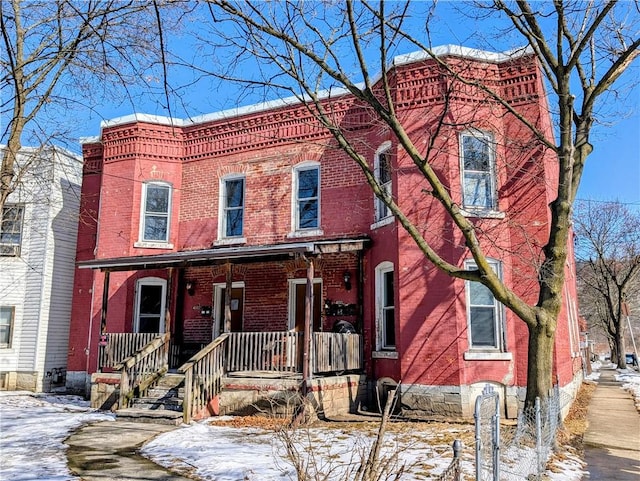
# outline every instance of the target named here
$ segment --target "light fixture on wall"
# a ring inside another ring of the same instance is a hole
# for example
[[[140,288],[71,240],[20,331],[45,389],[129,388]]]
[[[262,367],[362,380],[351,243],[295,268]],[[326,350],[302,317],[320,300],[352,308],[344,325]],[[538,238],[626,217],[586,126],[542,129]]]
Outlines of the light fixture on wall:
[[[195,293],[195,284],[196,284],[194,280],[187,280],[185,284],[185,285],[187,292],[190,296],[193,296]]]
[[[344,284],[345,288],[347,291],[351,290],[351,274],[349,271],[345,271],[343,275]]]

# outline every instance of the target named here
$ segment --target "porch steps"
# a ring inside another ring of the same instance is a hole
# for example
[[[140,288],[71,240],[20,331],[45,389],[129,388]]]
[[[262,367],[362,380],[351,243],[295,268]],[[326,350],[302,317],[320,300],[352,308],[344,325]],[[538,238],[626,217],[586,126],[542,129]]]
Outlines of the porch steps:
[[[131,407],[124,409],[120,409],[116,411],[116,418],[117,420],[177,425],[181,424],[183,416],[182,408],[184,396],[184,375],[172,373],[167,373],[158,381],[157,385],[149,389],[147,395],[143,397],[132,399]]]

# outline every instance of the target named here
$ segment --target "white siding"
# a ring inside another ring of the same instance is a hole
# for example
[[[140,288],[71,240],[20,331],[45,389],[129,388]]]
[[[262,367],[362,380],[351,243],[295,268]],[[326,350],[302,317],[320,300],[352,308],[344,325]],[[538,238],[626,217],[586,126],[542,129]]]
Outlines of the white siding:
[[[82,165],[80,158],[57,150],[38,151],[34,149],[25,149],[25,157],[35,154],[40,162],[31,165],[24,182],[9,198],[10,203],[21,203],[25,205],[21,257],[0,257],[0,305],[12,305],[16,308],[11,349],[0,349],[0,371],[7,372],[37,373],[35,381],[36,390],[47,390],[50,385],[47,372],[54,368],[66,368],[72,293]]]

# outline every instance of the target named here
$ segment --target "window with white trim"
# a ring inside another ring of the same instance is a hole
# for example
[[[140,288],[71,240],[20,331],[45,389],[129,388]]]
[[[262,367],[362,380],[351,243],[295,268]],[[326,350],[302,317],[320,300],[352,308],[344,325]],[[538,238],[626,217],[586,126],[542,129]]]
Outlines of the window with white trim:
[[[225,177],[221,181],[221,210],[220,215],[221,221],[220,238],[235,238],[242,237],[243,233],[245,200],[245,180],[244,176]]]
[[[22,205],[14,204],[5,204],[2,210],[2,216],[0,224],[0,256],[20,256],[22,235],[24,208]]]
[[[374,174],[377,181],[383,191],[387,193],[388,197],[392,195],[391,157],[391,142],[386,142],[377,150],[374,161]],[[391,212],[389,208],[384,202],[383,200],[376,196],[375,199],[375,220],[379,221],[390,216]]]
[[[15,308],[12,306],[0,306],[0,348],[10,348],[11,346],[13,329],[13,325],[15,313]]]
[[[140,236],[141,242],[162,243],[167,243],[169,240],[169,233],[172,191],[171,185],[165,183],[149,182],[143,184],[142,195],[141,223]]]
[[[138,280],[136,286],[136,297],[134,327],[134,332],[139,333],[163,333],[164,329],[166,292],[167,283],[165,279],[149,277]]]
[[[393,263],[386,261],[378,265],[375,272],[376,286],[376,317],[377,337],[376,346],[378,350],[395,350],[396,345],[394,289],[394,270]]]
[[[294,203],[293,207],[294,217],[294,228],[296,231],[301,230],[316,230],[320,228],[320,166],[316,163],[306,163],[294,168]]]
[[[491,211],[496,209],[496,199],[495,158],[493,137],[487,133],[476,131],[465,132],[460,135],[460,147],[462,178],[462,185],[463,205],[465,209]]]
[[[479,282],[466,281],[467,316],[468,324],[468,336],[470,349],[485,349],[501,351],[504,347],[503,336],[503,308],[501,303],[497,301],[489,289]],[[487,260],[495,272],[500,276],[500,263],[494,260]],[[472,270],[477,268],[474,261],[465,261],[465,269]]]

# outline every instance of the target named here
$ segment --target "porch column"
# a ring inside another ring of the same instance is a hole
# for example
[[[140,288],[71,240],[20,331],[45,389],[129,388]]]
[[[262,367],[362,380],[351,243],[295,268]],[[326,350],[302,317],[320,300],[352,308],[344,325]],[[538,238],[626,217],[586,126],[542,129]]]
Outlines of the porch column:
[[[313,259],[306,258],[307,267],[305,305],[304,322],[303,347],[303,394],[306,394],[307,384],[312,378],[312,326],[313,304],[314,300],[313,291],[314,266]]]
[[[165,321],[164,332],[171,334],[171,300],[173,297],[172,293],[173,277],[174,267],[167,268],[167,287],[165,295]]]
[[[224,304],[225,302],[224,315],[224,332],[229,333],[231,330],[231,308],[232,290],[233,266],[231,263],[227,263],[225,295]]]
[[[101,312],[101,322],[100,335],[105,334],[106,330],[106,325],[107,309],[109,293],[109,287],[110,271],[106,270],[104,273],[103,290]]]

